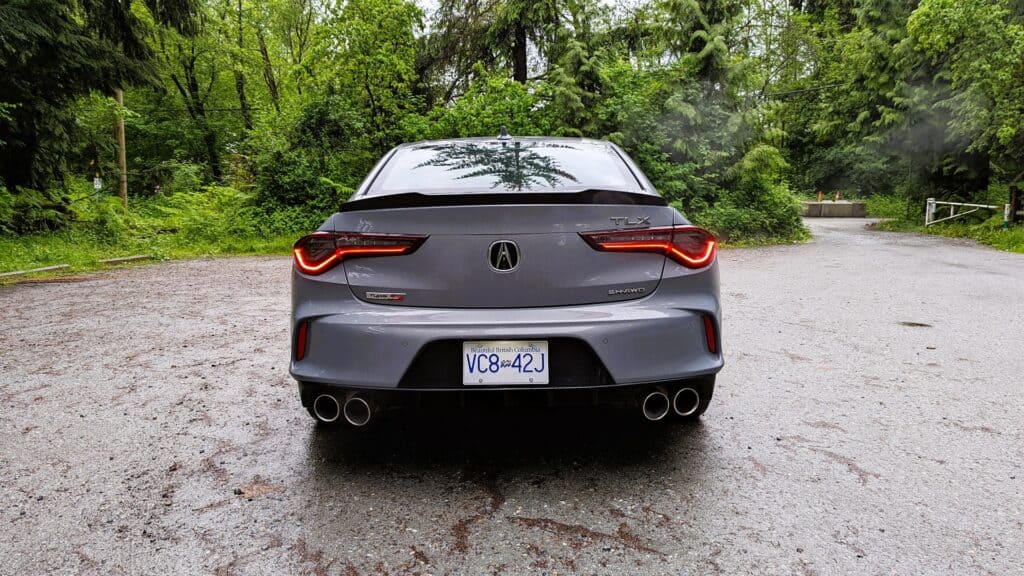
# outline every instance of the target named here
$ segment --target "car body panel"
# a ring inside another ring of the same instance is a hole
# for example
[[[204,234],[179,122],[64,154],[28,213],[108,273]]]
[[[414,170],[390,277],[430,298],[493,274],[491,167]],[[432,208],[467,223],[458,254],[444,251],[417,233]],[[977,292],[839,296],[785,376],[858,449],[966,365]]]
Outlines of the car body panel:
[[[440,340],[534,340],[563,337],[580,339],[592,348],[618,385],[675,380],[718,372],[724,363],[720,354],[709,354],[704,338],[701,314],[711,314],[718,322],[717,263],[698,275],[684,274],[665,280],[653,296],[626,302],[544,308],[520,308],[511,313],[506,309],[449,309],[387,306],[362,302],[332,282],[320,282],[297,272],[293,274],[293,294],[300,294],[293,303],[297,320],[311,320],[307,357],[291,364],[291,373],[296,379],[353,388],[395,389],[419,350],[429,342]],[[554,355],[549,362],[560,361]]]
[[[628,300],[652,293],[659,283],[666,258],[659,254],[626,254],[595,251],[578,233],[618,228],[629,222],[643,222],[649,226],[670,226],[675,218],[674,211],[667,207],[602,205],[562,206],[454,206],[434,208],[403,208],[342,213],[331,220],[335,231],[373,233],[412,233],[429,237],[414,253],[397,258],[364,258],[344,262],[348,282],[357,298],[366,300],[366,293],[403,293],[403,299],[389,304],[403,306],[479,308],[506,308],[559,306]],[[519,254],[514,269],[503,272],[494,270],[488,260],[488,250],[497,242],[513,242]]]
[[[293,266],[293,335],[300,321],[308,323],[307,349],[303,360],[295,360],[294,343],[290,374],[301,383],[342,390],[399,390],[410,384],[418,369],[442,349],[438,363],[456,362],[459,348],[445,344],[484,340],[552,340],[551,365],[584,358],[570,350],[584,349],[602,376],[589,383],[576,377],[546,384],[502,386],[497,389],[517,390],[641,385],[714,375],[724,366],[717,332],[721,317],[717,258],[703,268],[688,268],[660,254],[599,252],[582,239],[579,233],[689,224],[680,213],[660,199],[638,168],[615,146],[605,143],[637,177],[630,189],[592,196],[582,204],[577,196],[550,194],[533,204],[529,192],[511,203],[493,202],[452,192],[417,197],[413,208],[397,195],[373,202],[372,181],[393,150],[366,179],[353,199],[321,226],[322,231],[427,236],[415,252],[401,256],[365,257],[346,261],[318,275],[308,275]],[[488,249],[497,241],[514,241],[521,257],[516,270],[495,270]],[[448,382],[425,381],[419,390],[463,389],[461,378],[453,376]],[[715,326],[716,347],[710,351],[705,332],[705,317]],[[396,295],[396,300],[377,301],[366,293]]]

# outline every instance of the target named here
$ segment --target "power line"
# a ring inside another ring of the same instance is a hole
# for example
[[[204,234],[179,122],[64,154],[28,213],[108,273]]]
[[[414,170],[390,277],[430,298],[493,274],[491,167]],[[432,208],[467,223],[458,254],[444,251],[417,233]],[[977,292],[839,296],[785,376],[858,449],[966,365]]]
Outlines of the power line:
[[[204,108],[204,112],[240,112],[244,110],[242,107],[219,107],[217,108]],[[184,108],[168,107],[150,107],[149,112],[157,111],[184,112],[188,112],[188,109]],[[263,110],[263,108],[255,107],[248,107],[248,111],[258,111]]]

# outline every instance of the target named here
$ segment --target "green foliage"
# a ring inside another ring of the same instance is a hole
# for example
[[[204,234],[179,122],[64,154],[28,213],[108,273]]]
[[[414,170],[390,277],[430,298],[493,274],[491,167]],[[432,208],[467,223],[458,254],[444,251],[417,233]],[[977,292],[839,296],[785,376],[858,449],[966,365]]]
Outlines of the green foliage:
[[[248,244],[255,238],[270,238],[285,235],[293,239],[320,225],[323,219],[317,214],[310,214],[308,210],[293,208],[270,212],[253,202],[251,195],[227,186],[210,186],[198,191],[178,193],[146,202],[136,210],[139,220],[133,224],[133,232],[142,236],[168,234],[168,245],[172,247],[189,246],[212,246],[228,252],[236,251],[231,247]]]
[[[698,55],[684,59],[675,67],[635,70],[630,63],[621,61],[609,70],[609,94],[599,112],[605,123],[614,130],[607,136],[622,145],[638,162],[664,196],[676,202],[681,211],[695,221],[730,239],[752,241],[765,238],[798,239],[804,235],[796,201],[782,177],[788,165],[778,148],[770,142],[778,137],[773,131],[759,128],[756,123],[765,110],[747,110],[736,94],[716,83],[686,74],[694,66],[711,76],[734,73],[718,69],[719,64],[696,66]],[[738,83],[743,78],[736,71]]]
[[[162,193],[167,194],[174,194],[195,191],[200,189],[203,179],[204,169],[201,165],[190,163],[181,163],[174,161],[169,161],[160,167],[166,171],[166,177],[161,179],[164,183],[161,187]]]
[[[27,186],[42,189],[61,184],[73,146],[70,135],[73,129],[75,99],[95,91],[107,94],[130,83],[152,82],[154,78],[151,62],[152,50],[144,38],[150,30],[144,20],[185,29],[190,27],[193,0],[148,0],[138,12],[147,12],[141,19],[130,3],[117,0],[10,0],[0,7],[0,89],[0,178],[10,186]]]
[[[804,238],[805,234],[800,219],[800,206],[797,199],[781,181],[780,175],[787,165],[779,150],[773,146],[763,143],[754,146],[743,155],[740,160],[727,170],[727,184],[718,201],[714,203],[705,211],[695,215],[695,219],[726,240],[752,241],[775,237],[795,240]]]
[[[334,18],[330,19],[321,32],[323,37],[318,49],[325,62],[324,79],[330,88],[345,97],[347,106],[361,110],[369,124],[369,141],[379,155],[402,139],[397,127],[404,116],[416,110],[418,101],[413,92],[416,76],[415,64],[417,43],[413,32],[421,24],[422,13],[415,3],[407,0],[348,0]],[[344,49],[336,54],[338,45]]]
[[[412,0],[230,0],[74,0],[13,0],[0,7],[0,65],[0,179],[0,233],[21,234],[72,226],[102,241],[127,242],[160,226],[189,231],[207,244],[313,227],[345,201],[386,149],[404,141],[494,135],[505,125],[515,135],[585,136],[615,141],[634,157],[660,191],[693,220],[738,243],[803,237],[794,195],[821,192],[868,198],[873,215],[918,217],[926,197],[1002,204],[1008,184],[1024,180],[1024,15],[1017,0],[803,0],[771,3],[746,0],[642,0],[625,9],[595,0],[441,0],[429,15]],[[131,212],[95,196],[85,179],[100,173],[110,190],[117,173],[112,125],[118,116],[126,119]],[[114,87],[126,87],[124,108],[110,98]]]
[[[907,199],[896,196],[880,195],[877,195],[867,198],[866,203],[867,213],[869,217],[877,218],[896,219],[904,219],[915,218],[924,212],[917,206],[907,201]]]
[[[502,126],[506,126],[515,135],[540,135],[549,134],[553,131],[552,120],[542,106],[542,98],[527,86],[502,76],[488,74],[482,67],[477,67],[478,79],[471,84],[467,92],[451,106],[433,109],[427,116],[412,116],[405,119],[404,128],[408,140],[438,139],[487,135],[497,135]]]
[[[287,135],[261,134],[259,150],[255,158],[257,203],[273,211],[279,208],[306,206],[319,217],[333,213],[341,203],[345,201],[375,161],[375,155],[368,150],[370,135],[365,119],[350,109],[342,96],[330,95],[315,100],[304,109]]]
[[[968,140],[967,151],[993,151],[999,161],[1011,164],[1018,170],[1024,169],[1021,161],[1024,154],[1024,69],[1024,16],[1018,4],[1004,0],[924,0],[908,19],[907,28],[916,49],[928,56],[933,65],[939,66],[953,91],[937,104],[951,113],[950,133]]]
[[[794,62],[807,73],[768,78],[782,97],[782,118],[787,128],[786,154],[792,167],[789,175],[796,186],[804,192],[823,191],[869,196],[881,194],[898,196],[920,211],[927,197],[980,203],[992,184],[1020,181],[1024,174],[1024,138],[1020,133],[1024,111],[1020,106],[1024,93],[1024,14],[1007,1],[969,0],[929,0],[909,4],[893,0],[860,0],[849,13],[854,17],[841,24],[827,10],[810,12],[795,19],[795,26],[787,28],[782,55],[774,53],[764,63],[770,67],[790,71]],[[841,8],[841,3],[825,2],[825,6]]]
[[[15,214],[15,203],[14,196],[10,193],[6,187],[0,184],[0,235],[7,233],[15,232],[12,225]]]
[[[294,239],[322,223],[306,210],[297,208],[269,212],[254,203],[250,195],[229,187],[219,186],[162,196],[138,202],[131,211],[124,209],[117,198],[106,195],[86,196],[73,204],[72,221],[57,231],[17,235],[0,235],[0,272],[69,263],[75,271],[96,268],[100,259],[148,253],[159,258],[208,255],[264,253],[287,254]],[[8,196],[5,188],[0,187],[0,218],[3,214]],[[72,194],[89,187],[89,182],[74,182]]]
[[[10,186],[47,187],[59,182],[70,146],[68,131],[72,118],[70,107],[75,98],[95,89],[112,88],[123,76],[120,70],[131,69],[126,57],[112,46],[91,36],[76,12],[74,4],[55,0],[13,0],[0,7],[0,70],[0,101],[6,105],[0,121],[0,178]]]
[[[769,187],[758,189],[756,194],[737,192],[728,192],[716,203],[704,211],[694,216],[694,220],[728,242],[762,242],[773,239],[788,240],[800,240],[806,237],[799,215],[800,209],[798,201],[785,186],[774,185]]]
[[[23,234],[55,230],[60,228],[70,221],[70,212],[67,202],[67,198],[61,190],[50,190],[42,191],[18,186],[11,190],[0,186],[0,232]]]

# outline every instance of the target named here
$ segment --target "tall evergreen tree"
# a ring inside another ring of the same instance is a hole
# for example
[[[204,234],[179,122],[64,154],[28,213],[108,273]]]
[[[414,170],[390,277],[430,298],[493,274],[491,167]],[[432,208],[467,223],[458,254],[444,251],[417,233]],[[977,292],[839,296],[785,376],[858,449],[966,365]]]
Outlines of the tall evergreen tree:
[[[130,0],[5,0],[0,6],[0,67],[0,101],[9,112],[0,118],[0,179],[9,186],[46,187],[63,176],[70,145],[68,135],[74,118],[69,106],[73,100],[94,90],[109,94],[118,87],[153,80],[152,55],[145,42],[145,27],[133,13]],[[189,30],[192,0],[146,0],[157,22]]]

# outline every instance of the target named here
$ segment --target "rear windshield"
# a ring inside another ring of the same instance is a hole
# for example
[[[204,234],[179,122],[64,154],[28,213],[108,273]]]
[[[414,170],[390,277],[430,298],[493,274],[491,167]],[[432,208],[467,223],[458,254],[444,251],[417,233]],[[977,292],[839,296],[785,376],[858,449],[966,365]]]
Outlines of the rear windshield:
[[[613,147],[598,142],[548,141],[463,141],[426,143],[399,149],[388,161],[374,181],[368,193],[378,195],[412,192],[433,193],[454,193],[478,191],[540,192],[571,191],[594,189],[640,191],[642,187]]]

